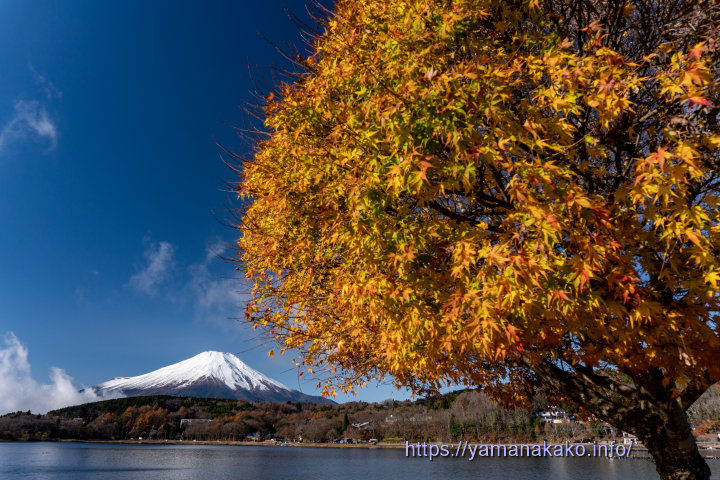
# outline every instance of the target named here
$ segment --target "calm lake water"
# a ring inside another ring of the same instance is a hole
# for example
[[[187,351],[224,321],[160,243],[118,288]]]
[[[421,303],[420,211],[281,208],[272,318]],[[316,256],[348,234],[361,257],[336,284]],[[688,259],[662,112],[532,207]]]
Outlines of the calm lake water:
[[[321,480],[328,479],[371,480],[377,479],[410,480],[421,478],[473,479],[552,480],[592,480],[628,478],[634,480],[658,479],[653,464],[646,460],[611,460],[599,458],[505,458],[465,460],[446,458],[430,462],[425,458],[406,458],[404,449],[355,449],[190,445],[184,446],[63,443],[0,443],[0,479],[67,480],[101,479],[106,480],[126,480],[144,478],[159,480]],[[720,461],[709,460],[713,472],[720,472]]]

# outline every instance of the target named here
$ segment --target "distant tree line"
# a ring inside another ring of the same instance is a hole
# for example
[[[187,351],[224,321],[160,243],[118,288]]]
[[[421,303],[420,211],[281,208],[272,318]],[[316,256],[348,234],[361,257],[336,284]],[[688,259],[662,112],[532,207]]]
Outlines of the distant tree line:
[[[537,413],[549,407],[544,397],[538,394],[528,408],[508,409],[478,391],[459,391],[434,398],[411,401],[388,400],[381,403],[351,402],[339,405],[287,402],[283,403],[239,401],[235,400],[161,396],[123,398],[70,407],[39,415],[28,412],[11,413],[0,417],[0,441],[45,441],[66,439],[87,440],[124,440],[128,439],[240,441],[277,439],[287,441],[330,442],[343,438],[365,441],[373,437],[381,441],[452,441],[463,440],[485,442],[584,441],[619,434],[605,425],[590,418],[582,422],[543,423]],[[700,434],[715,431],[720,425],[720,388],[715,387],[698,401],[690,412]],[[203,422],[191,421],[197,419],[210,420]]]

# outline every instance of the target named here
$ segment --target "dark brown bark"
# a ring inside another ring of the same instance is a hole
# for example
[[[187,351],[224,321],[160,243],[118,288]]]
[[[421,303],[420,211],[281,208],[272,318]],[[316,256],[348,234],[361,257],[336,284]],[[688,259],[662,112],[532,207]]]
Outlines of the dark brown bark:
[[[710,478],[710,470],[706,462],[699,453],[698,448],[685,412],[681,405],[680,398],[667,397],[661,393],[656,404],[650,403],[643,409],[625,419],[623,429],[634,433],[648,449],[656,464],[656,468],[662,480],[705,480]]]
[[[655,432],[646,436],[642,434],[638,437],[648,449],[656,464],[656,469],[663,480],[705,480],[710,478],[710,470],[706,462],[699,453],[697,445],[683,414],[682,419],[682,426],[676,430],[671,429],[664,425],[650,425]]]

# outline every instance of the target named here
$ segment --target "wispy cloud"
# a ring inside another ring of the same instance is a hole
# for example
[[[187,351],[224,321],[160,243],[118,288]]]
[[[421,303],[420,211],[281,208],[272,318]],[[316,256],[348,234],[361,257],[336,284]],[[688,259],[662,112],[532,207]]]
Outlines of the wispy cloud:
[[[244,283],[238,278],[222,276],[222,270],[217,265],[228,251],[230,246],[225,242],[216,240],[207,245],[203,257],[196,263],[187,265],[184,269],[184,275],[177,269],[173,245],[167,241],[149,243],[144,253],[145,262],[137,268],[137,272],[130,278],[127,285],[137,291],[150,295],[160,293],[173,303],[192,308],[197,320],[216,324],[225,327],[229,326],[239,315],[248,295],[242,292],[245,287]],[[161,286],[169,287],[161,290]]]
[[[62,98],[62,93],[47,77],[36,70],[32,64],[29,68],[33,76],[38,89],[26,99],[21,99],[25,96],[18,96],[13,105],[13,111],[9,118],[4,124],[0,124],[0,155],[7,153],[9,145],[25,142],[32,142],[44,144],[49,151],[56,147],[59,135],[57,124],[50,112],[50,106]],[[41,98],[41,91],[45,98]]]
[[[29,101],[19,100],[15,102],[13,114],[11,118],[0,130],[0,155],[4,152],[7,146],[15,142],[31,140],[35,141],[39,140],[49,143],[49,148],[52,149],[57,145],[58,131],[55,123],[51,118],[45,106],[38,101]]]
[[[62,98],[62,92],[45,76],[36,70],[34,66],[30,65],[30,71],[34,74],[36,83],[40,86],[49,101]]]
[[[30,410],[35,413],[45,413],[50,410],[99,400],[95,394],[88,390],[81,393],[72,383],[72,379],[64,370],[54,367],[50,371],[51,384],[40,384],[32,378],[30,365],[28,361],[28,350],[13,333],[9,332],[0,337],[0,414],[4,414],[9,412]]]
[[[237,317],[244,301],[248,298],[247,294],[241,292],[244,286],[238,278],[223,278],[211,272],[210,266],[216,260],[222,257],[228,250],[228,244],[217,240],[206,248],[204,261],[187,267],[190,277],[187,287],[195,303],[195,309],[196,315],[199,319],[216,323],[227,324],[230,319]]]
[[[129,280],[128,285],[136,290],[150,295],[156,293],[156,287],[168,277],[173,264],[174,249],[171,243],[162,241],[161,242],[149,245],[144,254],[146,262]]]

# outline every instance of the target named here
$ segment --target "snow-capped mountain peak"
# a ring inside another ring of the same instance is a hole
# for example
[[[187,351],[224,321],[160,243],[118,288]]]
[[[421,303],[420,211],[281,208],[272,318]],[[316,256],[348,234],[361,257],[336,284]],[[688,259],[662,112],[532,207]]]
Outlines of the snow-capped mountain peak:
[[[330,402],[322,397],[310,396],[289,388],[250,367],[233,354],[214,351],[206,351],[188,359],[136,377],[118,377],[92,387],[95,392],[105,397],[153,395],[162,394],[184,396],[231,398],[259,401],[283,401]]]

